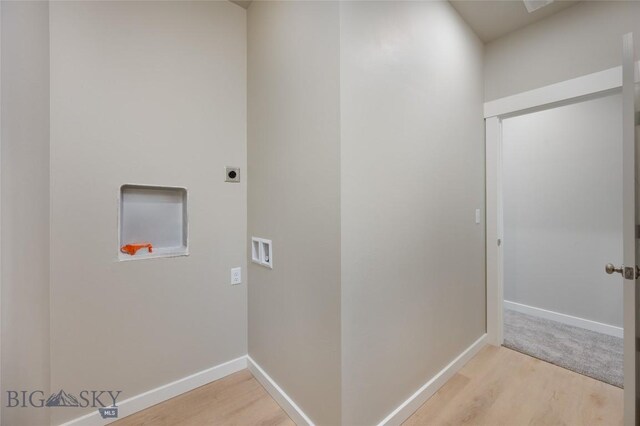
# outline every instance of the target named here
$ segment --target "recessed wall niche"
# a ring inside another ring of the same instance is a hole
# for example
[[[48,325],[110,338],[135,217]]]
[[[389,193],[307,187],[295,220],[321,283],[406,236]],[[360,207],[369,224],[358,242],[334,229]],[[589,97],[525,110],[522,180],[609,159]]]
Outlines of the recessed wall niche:
[[[184,256],[188,254],[188,238],[187,189],[179,187],[169,187],[126,184],[120,187],[119,205],[119,235],[118,258],[122,260],[131,260],[164,257]]]

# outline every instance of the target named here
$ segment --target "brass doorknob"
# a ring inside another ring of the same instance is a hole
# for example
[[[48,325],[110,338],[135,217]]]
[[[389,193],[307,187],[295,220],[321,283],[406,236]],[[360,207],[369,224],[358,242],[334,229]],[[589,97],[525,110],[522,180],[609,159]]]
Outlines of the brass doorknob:
[[[614,272],[618,273],[623,274],[624,266],[617,268],[613,265],[614,264],[609,263],[605,265],[605,272],[608,274],[613,274]]]

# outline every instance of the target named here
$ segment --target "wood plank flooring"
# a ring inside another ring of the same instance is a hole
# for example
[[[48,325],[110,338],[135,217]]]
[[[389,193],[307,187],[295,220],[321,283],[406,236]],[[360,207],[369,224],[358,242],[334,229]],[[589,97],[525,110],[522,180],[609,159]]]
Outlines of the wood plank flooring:
[[[618,388],[503,347],[487,346],[467,364],[405,422],[404,426],[434,425],[591,425],[622,425],[623,401],[623,391]]]
[[[480,352],[405,422],[405,426],[475,425],[480,426],[515,425],[602,425],[613,426],[622,424],[623,390],[505,348],[488,346]],[[176,425],[182,426],[227,425],[249,426],[253,425],[294,426],[291,420],[246,369],[118,421],[113,425],[122,426],[157,425],[163,426]]]
[[[208,425],[241,426],[257,425],[266,426],[295,426],[295,424],[272,398],[248,370],[243,370],[226,377],[124,418],[111,424],[119,426],[140,426],[144,425],[165,426],[204,426]]]

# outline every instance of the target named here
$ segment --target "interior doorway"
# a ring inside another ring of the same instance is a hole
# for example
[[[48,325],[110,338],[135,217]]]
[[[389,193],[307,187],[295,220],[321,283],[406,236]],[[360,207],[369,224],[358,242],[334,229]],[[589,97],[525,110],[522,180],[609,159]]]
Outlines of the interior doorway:
[[[611,259],[622,259],[622,94],[615,92],[502,119],[502,174],[503,268],[504,295],[503,306],[504,346],[618,387],[623,386],[623,289],[619,276],[605,275],[603,266]]]
[[[620,137],[625,109],[621,109],[623,81],[622,66],[602,71],[485,103],[484,108],[486,128],[487,338],[492,345],[502,346],[505,342],[505,318],[514,324],[514,313],[528,315],[540,321],[564,319],[562,326],[575,326],[615,338],[620,337],[619,313],[582,302],[578,308],[570,304],[587,295],[610,307],[616,304],[623,284],[621,277],[611,278],[604,273],[604,267],[611,259],[611,252],[602,261],[598,253],[589,255],[588,266],[576,267],[571,258],[581,259],[586,245],[600,238],[600,245],[607,238],[608,251],[616,243],[613,231],[605,239],[603,226],[596,226],[602,215],[617,215],[613,209],[598,210],[606,203],[619,205],[622,194],[617,191],[608,191],[594,199],[579,189],[580,185],[600,191],[616,182],[618,165],[611,162],[620,161],[621,154],[614,151],[624,147],[610,147],[611,141]],[[590,241],[566,238],[586,226],[593,230]],[[610,167],[609,173],[599,171],[590,176],[580,175],[594,167],[595,162],[587,164],[588,158],[599,163],[596,168]],[[506,182],[506,173],[521,172],[526,179],[522,182]],[[519,152],[509,152],[513,144],[512,139],[530,147]],[[529,163],[527,170],[513,162],[512,154]],[[514,286],[505,289],[505,279],[521,281]],[[627,378],[627,350],[624,346],[624,377]],[[601,133],[605,126],[610,127],[611,138]],[[523,228],[535,226],[545,228],[534,231],[530,229],[523,233]],[[514,199],[505,200],[505,194],[517,193]],[[582,284],[588,271],[592,276],[587,284]],[[560,293],[569,295],[566,302],[561,301]],[[608,230],[620,224],[619,216]],[[566,278],[554,281],[561,271]],[[604,289],[596,290],[598,279]],[[564,212],[553,206],[567,206]],[[549,332],[547,322],[540,327]],[[532,258],[533,253],[541,254],[537,260]],[[602,140],[601,145],[594,145],[594,140]],[[614,255],[622,250],[617,244]],[[589,150],[579,145],[589,143]],[[569,242],[559,243],[562,236]],[[598,316],[593,316],[593,310],[598,310]],[[507,299],[508,311],[503,309]],[[505,263],[514,263],[515,269]],[[505,242],[510,252],[505,251]],[[547,300],[543,305],[540,298]]]

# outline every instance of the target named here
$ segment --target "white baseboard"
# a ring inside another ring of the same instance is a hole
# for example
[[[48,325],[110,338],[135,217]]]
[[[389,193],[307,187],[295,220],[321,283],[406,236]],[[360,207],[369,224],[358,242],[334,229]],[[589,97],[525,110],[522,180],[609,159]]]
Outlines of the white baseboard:
[[[602,323],[556,312],[518,303],[505,300],[504,303],[504,308],[533,316],[551,320],[562,323],[609,335],[621,338],[623,338],[623,328]]]
[[[298,426],[302,426],[306,425],[310,426],[314,426],[314,424],[302,410],[279,386],[250,356],[247,356],[249,369],[257,380],[262,384],[271,396]]]
[[[378,426],[392,426],[399,425],[407,419],[441,387],[452,377],[474,356],[486,345],[487,335],[484,334],[450,363],[397,408],[384,419],[380,422]]]
[[[247,356],[243,356],[202,371],[127,399],[118,403],[118,418],[120,419],[172,398],[181,394],[219,379],[241,370],[247,368]],[[93,412],[65,423],[60,426],[84,426],[105,425],[119,419],[102,419],[97,409]]]

